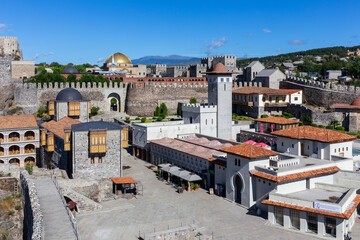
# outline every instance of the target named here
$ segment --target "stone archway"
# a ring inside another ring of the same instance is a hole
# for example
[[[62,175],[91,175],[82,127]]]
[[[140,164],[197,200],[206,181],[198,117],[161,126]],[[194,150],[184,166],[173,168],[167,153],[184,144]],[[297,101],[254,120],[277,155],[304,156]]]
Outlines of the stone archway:
[[[235,174],[233,178],[234,194],[234,201],[237,203],[241,204],[242,192],[243,192],[244,184],[242,177],[238,174]]]
[[[110,93],[107,98],[108,104],[108,110],[111,111],[121,112],[121,99],[119,94],[115,93]]]

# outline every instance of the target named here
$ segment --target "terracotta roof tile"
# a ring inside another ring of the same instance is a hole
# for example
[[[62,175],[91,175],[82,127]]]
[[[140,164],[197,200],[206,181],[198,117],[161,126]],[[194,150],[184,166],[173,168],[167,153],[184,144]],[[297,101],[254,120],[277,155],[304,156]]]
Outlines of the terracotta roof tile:
[[[230,147],[220,149],[220,151],[247,158],[252,159],[270,156],[278,155],[280,153],[253,145],[252,145],[244,143],[243,144],[237,145]]]
[[[288,204],[280,202],[273,201],[266,199],[262,201],[262,204],[270,205],[299,210],[328,216],[336,217],[344,219],[349,219],[353,213],[356,209],[360,202],[360,195],[358,195],[354,198],[352,206],[349,209],[343,213],[339,213],[311,208]]]
[[[340,169],[336,166],[332,167],[330,167],[321,169],[313,170],[297,173],[281,176],[277,176],[265,173],[257,170],[253,170],[249,171],[250,175],[266,179],[275,182],[280,183],[287,182],[295,180],[304,179],[304,178],[317,176],[331,174],[340,171]]]
[[[285,89],[275,89],[264,87],[255,87],[249,86],[247,87],[243,87],[233,90],[233,93],[242,94],[255,94],[274,95],[288,95],[289,93],[285,91],[283,90]]]
[[[300,123],[300,121],[289,119],[282,117],[278,117],[270,116],[270,117],[255,119],[254,121],[258,122],[262,122],[278,124],[291,124]]]
[[[303,90],[298,89],[281,89],[281,90],[286,92],[290,94],[292,94],[296,93]]]
[[[80,121],[73,119],[69,117],[64,117],[66,118],[63,118],[57,122],[53,120],[52,120],[48,122],[44,122],[43,124],[39,125],[44,128],[53,133],[62,139],[66,138],[65,137],[64,127],[65,128],[70,127],[74,124],[78,124],[81,123]]]
[[[111,177],[110,179],[116,184],[125,184],[138,183],[137,181],[130,177]]]
[[[37,123],[34,115],[17,115],[13,116],[0,116],[0,129],[8,129],[27,128],[34,128],[38,127],[38,124]]]
[[[226,67],[221,63],[217,63],[211,72],[214,73],[228,73],[228,71]]]
[[[356,137],[331,130],[320,128],[309,126],[298,126],[298,127],[287,129],[272,132],[271,134],[279,136],[292,138],[299,139],[305,139],[323,142],[332,143],[339,142],[352,141],[356,139]]]

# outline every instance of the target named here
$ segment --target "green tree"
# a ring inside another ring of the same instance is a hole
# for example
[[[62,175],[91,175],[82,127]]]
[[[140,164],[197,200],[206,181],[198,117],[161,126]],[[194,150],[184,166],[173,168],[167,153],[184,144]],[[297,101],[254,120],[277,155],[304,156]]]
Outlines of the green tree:
[[[69,74],[67,77],[67,82],[76,82],[77,80],[76,75],[74,74]]]
[[[190,104],[196,104],[197,103],[197,99],[195,98],[191,98],[190,100]]]
[[[331,120],[329,125],[332,125],[335,129],[339,124],[340,126],[340,122],[337,120]]]
[[[113,105],[117,104],[117,100],[114,98],[113,97],[110,101],[111,104]]]
[[[168,111],[166,104],[165,103],[161,103],[160,108],[160,116],[165,116],[165,118],[168,114],[167,113],[167,109]]]
[[[347,74],[355,78],[360,78],[360,57],[358,56],[350,58],[348,63],[345,69]]]
[[[157,106],[155,111],[154,116],[160,116],[161,112],[160,107]]]

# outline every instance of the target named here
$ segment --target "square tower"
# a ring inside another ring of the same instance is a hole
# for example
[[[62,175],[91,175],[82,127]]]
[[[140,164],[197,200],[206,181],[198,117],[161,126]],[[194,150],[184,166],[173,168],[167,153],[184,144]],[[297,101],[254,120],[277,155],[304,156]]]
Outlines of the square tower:
[[[207,72],[208,90],[208,101],[209,105],[217,105],[217,137],[220,138],[229,140],[232,136],[232,73],[228,71],[222,63],[218,63],[214,68],[212,72]]]

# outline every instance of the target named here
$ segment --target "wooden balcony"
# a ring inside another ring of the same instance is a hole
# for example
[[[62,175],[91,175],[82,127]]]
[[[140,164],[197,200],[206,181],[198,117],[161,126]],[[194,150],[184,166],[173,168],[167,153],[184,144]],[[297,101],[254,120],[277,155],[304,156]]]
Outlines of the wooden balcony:
[[[265,107],[287,107],[288,105],[288,103],[280,102],[267,102],[266,104],[265,102]]]
[[[90,148],[90,153],[105,153],[106,151],[106,145],[91,145]]]

